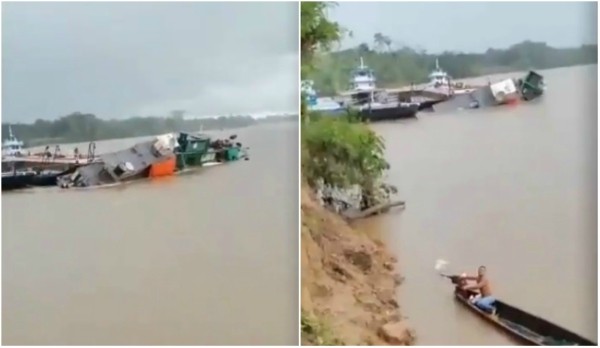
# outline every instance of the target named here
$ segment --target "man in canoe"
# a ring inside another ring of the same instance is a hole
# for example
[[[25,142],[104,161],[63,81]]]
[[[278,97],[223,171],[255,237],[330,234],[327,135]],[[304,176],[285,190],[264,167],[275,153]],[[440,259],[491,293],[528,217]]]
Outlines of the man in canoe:
[[[478,269],[478,276],[464,276],[463,279],[468,280],[474,281],[477,283],[469,285],[466,285],[461,288],[464,290],[477,291],[480,293],[480,296],[476,297],[473,303],[478,307],[487,312],[491,314],[494,310],[493,303],[495,302],[495,298],[492,296],[492,292],[490,283],[488,278],[486,274],[486,267],[481,265]]]

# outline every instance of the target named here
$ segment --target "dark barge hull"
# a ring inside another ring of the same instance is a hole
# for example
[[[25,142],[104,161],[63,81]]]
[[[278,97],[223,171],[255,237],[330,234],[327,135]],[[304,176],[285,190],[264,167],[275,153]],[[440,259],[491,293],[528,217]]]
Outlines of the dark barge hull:
[[[435,111],[434,108],[435,105],[445,101],[448,99],[439,99],[437,100],[432,100],[421,102],[420,102],[418,107],[418,111],[431,111],[431,112]]]
[[[367,121],[373,122],[395,120],[401,119],[414,118],[419,110],[419,104],[415,103],[416,104],[393,106],[395,107],[375,108],[374,109],[366,108],[359,111],[359,115],[362,120]]]
[[[5,173],[2,177],[2,191],[6,191],[26,188],[31,187],[41,187],[56,186],[58,177],[69,174],[75,171],[76,167],[74,167],[61,171],[44,172],[38,173],[33,171],[12,173],[8,174]]]
[[[76,167],[72,167],[62,171],[56,171],[48,173],[41,173],[34,176],[32,180],[31,186],[38,186],[42,187],[55,186],[57,185],[57,181],[60,176],[71,174],[78,168]]]
[[[494,304],[496,308],[496,314],[490,314],[478,308],[468,300],[468,295],[474,294],[457,288],[455,290],[455,298],[469,309],[501,330],[523,344],[541,346],[572,345],[597,346],[597,344],[557,325],[501,301],[497,300]]]
[[[32,185],[33,179],[35,175],[34,173],[28,173],[24,174],[20,174],[2,175],[2,191],[6,191],[26,188]]]

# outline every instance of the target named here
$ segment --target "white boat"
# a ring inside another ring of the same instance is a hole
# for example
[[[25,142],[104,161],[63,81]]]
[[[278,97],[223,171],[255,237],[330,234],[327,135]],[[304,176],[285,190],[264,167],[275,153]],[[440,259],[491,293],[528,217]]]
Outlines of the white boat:
[[[2,157],[12,157],[25,155],[26,153],[23,147],[24,143],[16,138],[12,132],[12,128],[9,124],[9,136],[2,144]]]
[[[445,71],[439,66],[439,61],[436,57],[436,66],[434,70],[429,74],[429,81],[424,90],[426,90],[449,95],[456,94],[471,93],[474,89],[472,88],[465,88],[462,83],[458,83],[452,82],[452,77]]]
[[[360,61],[360,66],[353,70],[351,74],[350,83],[350,90],[360,92],[367,91],[371,91],[376,89],[376,79],[373,70],[368,67],[364,64],[363,58],[361,56]]]
[[[451,80],[450,76],[445,71],[440,68],[439,63],[439,61],[436,57],[436,67],[429,75],[429,86],[438,87],[451,85],[450,79]]]

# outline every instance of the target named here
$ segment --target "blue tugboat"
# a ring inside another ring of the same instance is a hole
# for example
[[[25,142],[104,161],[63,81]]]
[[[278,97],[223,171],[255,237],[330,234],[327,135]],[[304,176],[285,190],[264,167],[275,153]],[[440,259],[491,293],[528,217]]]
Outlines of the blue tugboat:
[[[342,116],[347,114],[347,109],[333,99],[329,97],[318,97],[316,90],[314,88],[314,82],[311,80],[305,80],[301,82],[301,90],[304,95],[306,99],[307,106],[309,111],[316,112],[326,116]]]

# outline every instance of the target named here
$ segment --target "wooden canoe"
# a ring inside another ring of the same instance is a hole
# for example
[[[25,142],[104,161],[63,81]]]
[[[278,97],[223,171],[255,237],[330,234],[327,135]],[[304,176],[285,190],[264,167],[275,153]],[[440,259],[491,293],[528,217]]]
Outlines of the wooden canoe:
[[[597,346],[597,344],[568,330],[499,300],[494,303],[496,310],[494,314],[488,313],[480,309],[471,303],[467,298],[474,293],[455,288],[455,298],[461,303],[487,321],[502,330],[522,343],[529,345],[546,346],[569,345]]]

